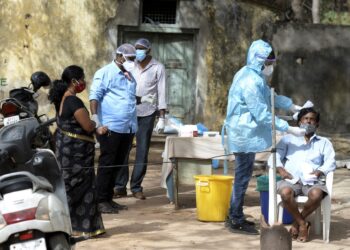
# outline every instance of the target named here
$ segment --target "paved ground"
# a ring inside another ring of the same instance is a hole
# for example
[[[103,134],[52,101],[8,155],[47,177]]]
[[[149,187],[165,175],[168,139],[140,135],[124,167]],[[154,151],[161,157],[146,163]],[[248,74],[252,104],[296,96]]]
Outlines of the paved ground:
[[[225,229],[223,222],[201,222],[197,220],[196,215],[195,193],[194,186],[181,186],[180,193],[181,209],[176,210],[168,203],[164,189],[160,188],[161,165],[150,165],[144,183],[144,190],[147,197],[145,201],[137,200],[132,197],[117,199],[118,202],[129,206],[129,211],[122,211],[116,215],[103,215],[104,223],[107,230],[106,236],[77,243],[76,249],[98,250],[111,249],[260,249],[259,236],[249,236],[231,233]],[[323,243],[322,236],[317,236],[311,229],[310,242],[306,243],[293,242],[293,249],[315,249],[319,250],[326,249],[350,249],[350,171],[346,168],[341,168],[336,170],[334,181],[334,195],[332,201],[332,219],[329,244]],[[260,209],[259,192],[255,191],[256,183],[256,177],[254,177],[250,184],[246,198],[245,213],[258,223],[261,214]],[[152,150],[150,161],[158,163],[161,159],[161,150]],[[258,176],[262,171],[258,170],[253,173]]]

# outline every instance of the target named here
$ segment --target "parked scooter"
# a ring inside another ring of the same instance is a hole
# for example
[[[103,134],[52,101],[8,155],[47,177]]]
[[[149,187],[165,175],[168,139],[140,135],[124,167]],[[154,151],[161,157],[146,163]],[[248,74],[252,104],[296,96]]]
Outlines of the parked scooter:
[[[14,124],[9,125],[0,129],[0,249],[40,249],[50,249],[54,250],[63,249],[70,249],[74,243],[71,239],[71,235],[72,231],[68,206],[63,178],[54,154],[51,150],[35,148],[32,144],[41,129],[43,129],[53,122],[52,120],[40,124],[36,118],[33,117],[21,120]]]
[[[28,87],[23,87],[17,88],[10,90],[9,95],[10,98],[14,98],[17,100],[24,106],[33,114],[38,118],[38,104],[36,100],[38,96],[38,90],[43,87],[43,88],[47,88],[49,87],[51,83],[51,79],[49,77],[46,73],[41,71],[34,72],[31,76],[30,80],[31,82]]]
[[[9,98],[0,101],[0,128],[17,122],[22,119],[25,119],[30,117],[34,117],[41,123],[47,121],[48,119],[46,115],[38,115],[38,104],[36,100],[37,96],[38,96],[37,91],[42,87],[49,87],[51,82],[51,81],[47,74],[43,72],[39,71],[32,74],[31,78],[31,82],[28,87],[17,88],[10,90],[9,94]],[[48,128],[43,128],[39,137],[38,135],[36,143],[38,147],[50,148],[54,151],[54,142],[52,134]]]

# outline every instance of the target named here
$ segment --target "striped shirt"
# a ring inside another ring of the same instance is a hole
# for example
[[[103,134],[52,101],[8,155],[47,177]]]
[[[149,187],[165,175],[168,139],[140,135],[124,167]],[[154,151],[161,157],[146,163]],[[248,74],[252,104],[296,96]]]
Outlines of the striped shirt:
[[[137,105],[137,116],[143,117],[148,116],[154,113],[158,108],[158,110],[167,108],[166,93],[166,79],[165,66],[153,58],[143,70],[140,65],[136,63],[135,68],[132,72],[137,84],[136,89],[136,96],[144,96],[148,94],[155,94],[157,99],[157,105],[153,105],[149,103],[144,103]]]

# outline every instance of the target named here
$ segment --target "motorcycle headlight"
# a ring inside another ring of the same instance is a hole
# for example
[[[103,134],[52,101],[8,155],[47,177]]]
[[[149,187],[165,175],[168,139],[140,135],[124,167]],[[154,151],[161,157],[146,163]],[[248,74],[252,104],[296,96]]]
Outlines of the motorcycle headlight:
[[[48,201],[48,197],[43,199],[39,202],[39,203],[36,211],[35,218],[39,220],[50,220],[49,210]]]
[[[4,218],[0,212],[0,229],[1,229],[6,226],[6,222]]]

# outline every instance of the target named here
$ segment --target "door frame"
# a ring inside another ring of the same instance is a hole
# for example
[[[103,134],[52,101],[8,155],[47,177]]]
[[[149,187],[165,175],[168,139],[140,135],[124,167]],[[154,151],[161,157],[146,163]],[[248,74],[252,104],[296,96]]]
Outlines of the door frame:
[[[197,50],[198,46],[196,46],[198,33],[199,33],[199,29],[194,29],[173,27],[158,25],[157,26],[149,24],[142,24],[139,26],[135,26],[117,25],[117,40],[118,46],[124,41],[125,37],[125,33],[132,32],[149,33],[160,34],[169,34],[180,35],[184,34],[191,35],[193,38],[192,42],[193,46],[193,64],[190,72],[189,72],[192,76],[191,78],[193,83],[197,85],[197,64],[198,52]],[[188,123],[193,123],[196,118],[195,108],[197,104],[196,103],[196,92],[197,86],[193,86],[193,91],[194,97],[190,104],[191,111],[187,118],[186,116],[184,120]]]

